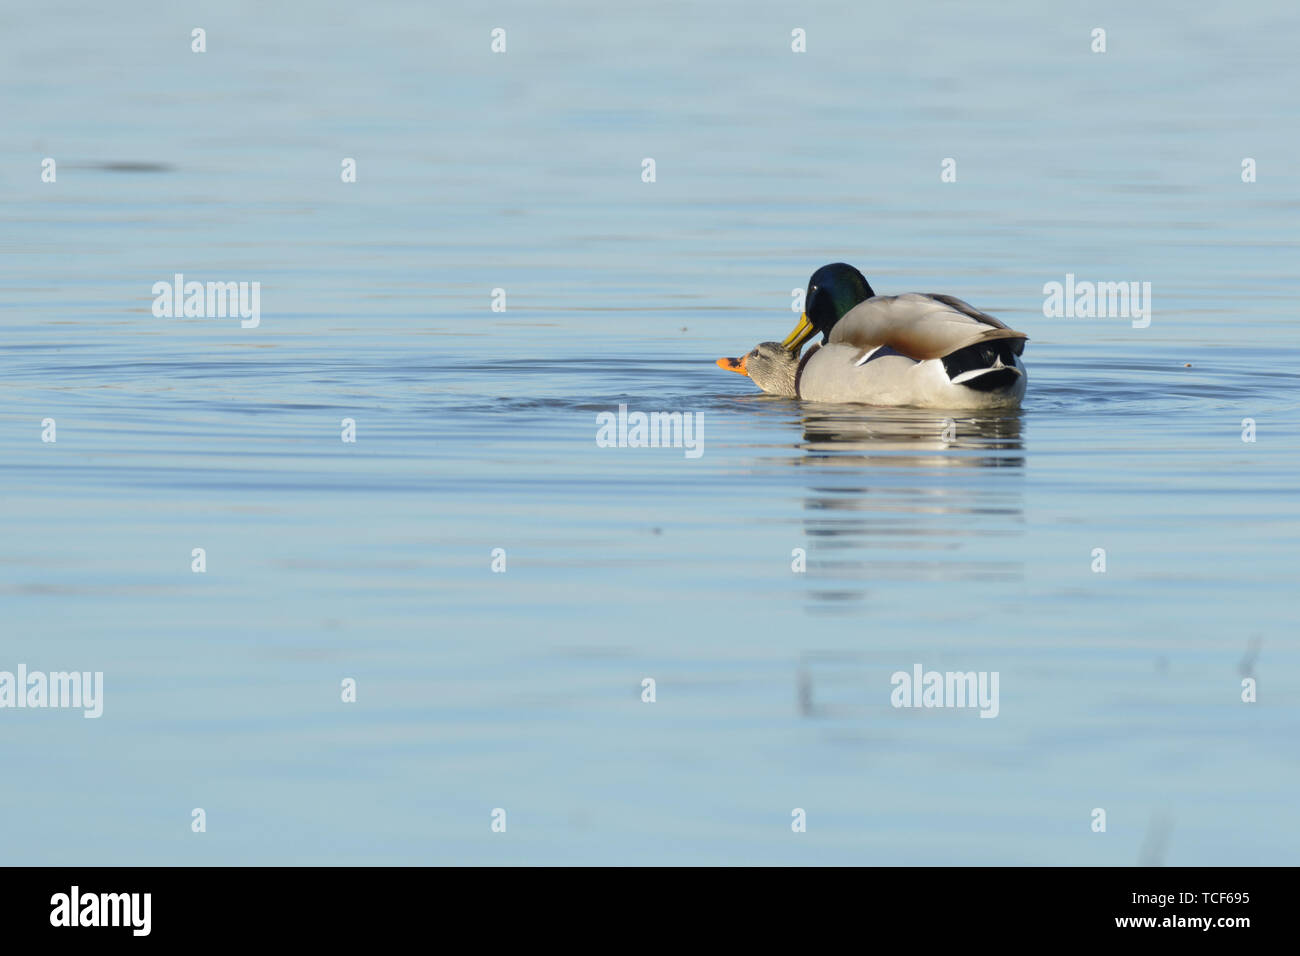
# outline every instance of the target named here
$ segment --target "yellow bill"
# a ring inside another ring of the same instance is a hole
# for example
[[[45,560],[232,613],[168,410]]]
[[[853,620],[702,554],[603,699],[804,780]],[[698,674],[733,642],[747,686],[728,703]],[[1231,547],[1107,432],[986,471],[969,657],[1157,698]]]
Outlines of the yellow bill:
[[[793,330],[781,343],[784,348],[797,355],[806,341],[815,334],[816,330],[806,313],[802,313],[799,321]]]

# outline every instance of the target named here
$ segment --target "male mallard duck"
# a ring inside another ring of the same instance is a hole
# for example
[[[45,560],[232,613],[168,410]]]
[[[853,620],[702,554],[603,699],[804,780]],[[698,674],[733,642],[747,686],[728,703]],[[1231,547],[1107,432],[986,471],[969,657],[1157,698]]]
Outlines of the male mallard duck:
[[[741,359],[718,359],[717,365],[749,376],[767,393],[812,401],[972,409],[1016,406],[1025,392],[1027,377],[1020,358],[1027,336],[951,295],[909,293],[896,296],[876,296],[862,273],[850,265],[838,263],[819,268],[810,279],[801,320],[782,343],[762,343]],[[799,358],[804,342],[820,331],[824,342]]]

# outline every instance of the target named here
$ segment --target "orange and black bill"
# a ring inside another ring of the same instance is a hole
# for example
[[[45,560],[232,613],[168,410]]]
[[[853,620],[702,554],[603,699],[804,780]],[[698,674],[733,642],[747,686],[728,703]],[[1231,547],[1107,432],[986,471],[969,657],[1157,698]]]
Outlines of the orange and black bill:
[[[746,357],[743,356],[739,358],[720,358],[716,360],[716,364],[721,368],[729,370],[748,376],[748,373],[745,362]]]

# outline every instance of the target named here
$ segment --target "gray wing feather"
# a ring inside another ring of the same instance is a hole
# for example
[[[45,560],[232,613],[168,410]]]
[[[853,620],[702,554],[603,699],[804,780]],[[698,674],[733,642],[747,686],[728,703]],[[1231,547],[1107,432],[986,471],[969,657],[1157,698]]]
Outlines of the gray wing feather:
[[[951,296],[910,293],[897,296],[878,296],[860,303],[843,316],[831,331],[828,343],[850,345],[865,349],[886,345],[915,360],[940,358],[979,342],[1002,338],[1025,339],[1026,335],[1011,329],[998,320]]]

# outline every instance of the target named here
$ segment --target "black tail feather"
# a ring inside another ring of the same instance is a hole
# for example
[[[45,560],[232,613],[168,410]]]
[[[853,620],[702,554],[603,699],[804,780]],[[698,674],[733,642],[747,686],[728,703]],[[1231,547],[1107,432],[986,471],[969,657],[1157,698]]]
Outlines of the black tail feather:
[[[962,385],[977,391],[994,391],[1011,387],[1022,375],[1017,369],[1010,367],[1003,367],[988,371],[973,378],[963,381]]]
[[[995,368],[1000,363],[1008,374],[1004,375],[1002,370],[962,383],[978,390],[991,390],[1006,386],[1019,374],[1016,370],[1016,357],[1023,351],[1024,339],[997,339],[987,342],[977,343],[952,353],[942,359],[949,378],[953,379],[964,373],[980,369]]]

